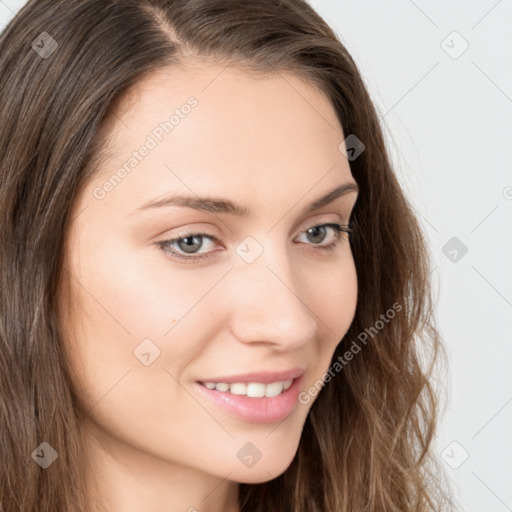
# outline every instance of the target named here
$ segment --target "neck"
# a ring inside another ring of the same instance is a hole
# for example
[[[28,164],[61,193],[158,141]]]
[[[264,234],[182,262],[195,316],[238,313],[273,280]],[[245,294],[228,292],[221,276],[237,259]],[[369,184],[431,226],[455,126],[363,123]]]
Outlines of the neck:
[[[90,512],[139,512],[143,510],[149,512],[167,512],[171,510],[187,512],[238,512],[238,483],[228,480],[224,477],[210,474],[190,466],[180,465],[147,453],[104,434],[98,435],[91,432],[85,438],[89,463],[88,482],[88,493],[96,507]]]

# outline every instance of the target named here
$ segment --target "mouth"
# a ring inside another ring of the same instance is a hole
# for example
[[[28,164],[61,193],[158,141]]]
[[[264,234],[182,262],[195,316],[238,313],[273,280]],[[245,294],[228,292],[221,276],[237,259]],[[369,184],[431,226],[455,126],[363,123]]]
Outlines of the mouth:
[[[198,383],[210,390],[214,390],[220,393],[228,393],[234,395],[246,396],[251,398],[272,397],[278,396],[291,387],[295,379],[289,379],[285,381],[277,381],[266,384],[259,382],[251,382],[247,383],[243,382],[230,383],[222,382],[200,382]]]
[[[196,381],[195,385],[199,395],[208,402],[221,409],[231,415],[246,422],[257,423],[270,423],[285,420],[297,407],[298,401],[303,379],[304,371],[298,377],[282,380],[271,380],[267,382],[250,381],[246,382],[233,381],[235,382]]]

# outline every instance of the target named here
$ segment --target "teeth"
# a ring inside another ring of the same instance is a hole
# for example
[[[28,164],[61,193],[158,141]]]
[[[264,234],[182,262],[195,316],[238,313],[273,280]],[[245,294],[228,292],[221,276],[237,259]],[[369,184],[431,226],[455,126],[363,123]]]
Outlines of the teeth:
[[[231,384],[230,385],[230,392],[231,394],[240,395],[246,395],[247,393],[247,385],[244,383],[233,383]]]
[[[265,386],[265,396],[267,397],[271,397],[279,395],[283,390],[283,382],[274,382],[276,383],[271,383]]]
[[[236,395],[244,395],[250,397],[273,397],[278,395],[289,388],[292,384],[293,380],[292,379],[285,381],[281,381],[267,384],[259,383],[220,383],[208,382],[202,383],[205,387],[212,390],[214,389],[221,392],[229,392]]]

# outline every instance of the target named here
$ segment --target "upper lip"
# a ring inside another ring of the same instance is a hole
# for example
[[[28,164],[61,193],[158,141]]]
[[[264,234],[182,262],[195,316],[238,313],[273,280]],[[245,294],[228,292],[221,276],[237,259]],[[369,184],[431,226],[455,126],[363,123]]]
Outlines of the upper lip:
[[[199,382],[230,383],[261,383],[266,384],[296,379],[305,373],[305,368],[301,367],[296,367],[286,370],[273,372],[269,371],[260,371],[228,376],[215,377],[203,379]]]

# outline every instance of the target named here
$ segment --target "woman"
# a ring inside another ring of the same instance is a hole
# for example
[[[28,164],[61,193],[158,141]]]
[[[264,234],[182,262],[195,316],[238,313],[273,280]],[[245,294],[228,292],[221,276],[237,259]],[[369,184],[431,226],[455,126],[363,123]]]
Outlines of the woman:
[[[444,500],[431,447],[438,408],[429,378],[441,343],[432,318],[427,252],[423,235],[392,170],[375,110],[354,62],[328,25],[303,1],[164,0],[29,1],[4,31],[0,41],[1,291],[1,505],[3,510],[103,511],[441,511]],[[430,365],[421,364],[419,351],[427,346]]]

